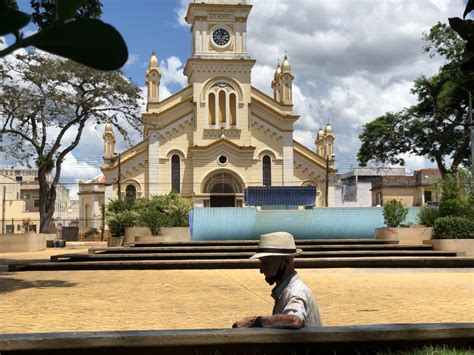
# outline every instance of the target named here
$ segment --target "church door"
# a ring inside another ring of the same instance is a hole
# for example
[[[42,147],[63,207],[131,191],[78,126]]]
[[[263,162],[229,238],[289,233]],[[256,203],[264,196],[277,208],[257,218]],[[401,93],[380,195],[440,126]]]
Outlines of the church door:
[[[210,200],[210,207],[235,207],[235,196],[227,196],[211,195]]]

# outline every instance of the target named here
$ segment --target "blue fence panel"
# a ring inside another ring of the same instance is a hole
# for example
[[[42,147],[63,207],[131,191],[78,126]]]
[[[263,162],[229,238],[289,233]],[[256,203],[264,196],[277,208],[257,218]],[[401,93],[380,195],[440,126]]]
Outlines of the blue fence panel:
[[[384,227],[383,209],[379,207],[370,207],[366,208],[318,208],[310,210],[268,210],[258,211],[254,208],[194,208],[192,240],[235,240],[244,239],[253,240],[258,239],[261,234],[277,231],[287,231],[293,234],[296,239],[345,239],[374,238],[374,228]],[[409,212],[404,224],[414,224],[419,208],[409,208]]]
[[[193,215],[193,231],[192,240],[244,240],[259,239],[255,235],[254,231],[256,223],[256,208],[195,208]]]

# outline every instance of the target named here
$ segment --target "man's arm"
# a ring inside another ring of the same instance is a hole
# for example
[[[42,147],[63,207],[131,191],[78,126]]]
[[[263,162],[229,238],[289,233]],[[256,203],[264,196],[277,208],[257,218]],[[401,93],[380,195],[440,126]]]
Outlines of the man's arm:
[[[232,328],[238,328],[261,327],[269,328],[292,329],[301,329],[304,325],[300,317],[296,315],[290,314],[276,314],[271,316],[259,316],[247,317],[241,320],[234,323]]]

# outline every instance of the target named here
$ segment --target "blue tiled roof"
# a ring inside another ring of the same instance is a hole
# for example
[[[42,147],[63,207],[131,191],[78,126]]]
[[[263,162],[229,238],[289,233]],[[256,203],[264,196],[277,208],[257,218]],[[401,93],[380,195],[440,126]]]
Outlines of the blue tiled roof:
[[[316,186],[260,186],[258,187],[247,187],[244,191],[245,204],[248,206],[314,206],[316,201]]]

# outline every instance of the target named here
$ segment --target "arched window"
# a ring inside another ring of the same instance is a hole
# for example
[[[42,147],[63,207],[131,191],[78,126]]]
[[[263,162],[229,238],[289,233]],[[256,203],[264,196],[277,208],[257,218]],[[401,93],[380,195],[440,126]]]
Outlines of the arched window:
[[[214,93],[210,93],[209,96],[208,104],[209,106],[209,125],[215,125],[216,123],[216,96]]]
[[[271,186],[271,158],[267,155],[265,155],[262,160],[263,174],[263,185],[266,186]]]
[[[233,93],[231,93],[229,97],[230,113],[230,124],[231,126],[235,126],[236,124],[236,95]]]
[[[226,122],[226,94],[224,90],[221,90],[219,93],[219,119],[220,123],[225,124]]]
[[[180,157],[176,154],[172,156],[171,161],[171,178],[172,188],[175,192],[180,193]]]
[[[132,199],[136,198],[137,194],[136,188],[135,186],[130,184],[126,186],[125,195],[126,198],[132,198]]]

